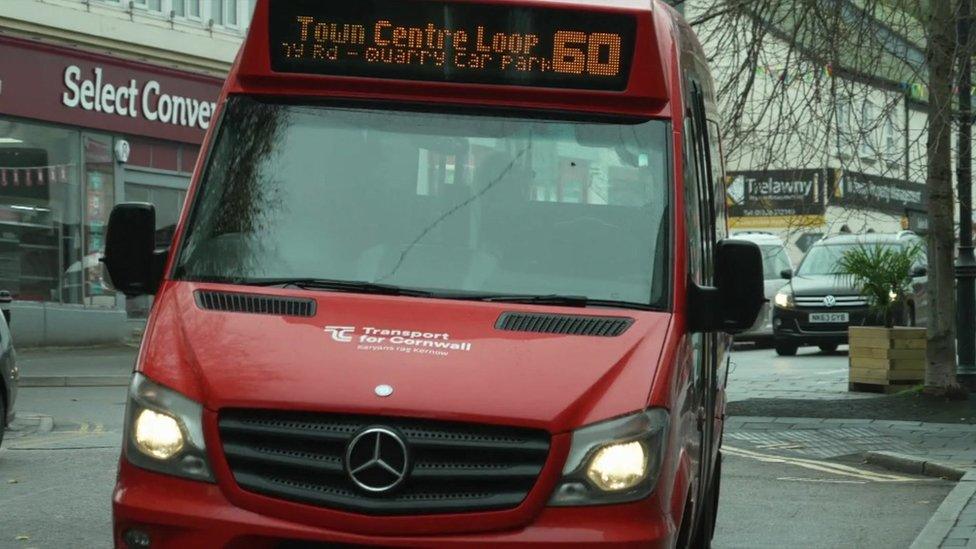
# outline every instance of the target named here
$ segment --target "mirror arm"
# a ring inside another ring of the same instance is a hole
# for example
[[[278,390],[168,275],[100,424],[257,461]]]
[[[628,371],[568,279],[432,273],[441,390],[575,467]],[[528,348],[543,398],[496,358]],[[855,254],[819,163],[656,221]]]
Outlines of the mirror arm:
[[[717,288],[699,285],[691,281],[688,302],[688,313],[689,331],[693,333],[722,331],[724,325],[722,300],[721,291]]]
[[[153,256],[151,272],[151,278],[147,283],[147,293],[154,296],[158,291],[163,282],[165,268],[169,254],[170,248],[162,248],[154,251]]]

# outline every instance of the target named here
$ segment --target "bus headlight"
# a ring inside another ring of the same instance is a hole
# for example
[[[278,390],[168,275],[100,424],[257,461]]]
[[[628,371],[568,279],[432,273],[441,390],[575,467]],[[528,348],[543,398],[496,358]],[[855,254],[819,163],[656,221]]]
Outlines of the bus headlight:
[[[651,409],[640,413],[582,428],[574,432],[571,448],[563,472],[563,476],[552,497],[549,504],[553,506],[580,506],[630,502],[642,499],[650,495],[655,486],[664,455],[669,414],[664,409]]]
[[[143,375],[136,372],[131,383],[126,413],[124,453],[126,459],[135,466],[156,472],[206,482],[214,482],[204,442],[202,421],[204,409],[201,405],[174,391],[153,382]]]
[[[163,460],[172,458],[183,448],[185,439],[179,424],[176,419],[169,415],[158,413],[148,409],[143,409],[139,414],[135,421],[133,436],[137,448],[144,453],[152,457]]]
[[[647,471],[647,453],[640,441],[631,442],[606,446],[597,451],[590,463],[587,470],[587,478],[598,488],[607,492],[613,492],[630,489],[638,484],[645,478]]]
[[[781,291],[776,294],[774,301],[775,305],[782,308],[792,308],[794,305],[794,301],[793,294],[789,292]]]

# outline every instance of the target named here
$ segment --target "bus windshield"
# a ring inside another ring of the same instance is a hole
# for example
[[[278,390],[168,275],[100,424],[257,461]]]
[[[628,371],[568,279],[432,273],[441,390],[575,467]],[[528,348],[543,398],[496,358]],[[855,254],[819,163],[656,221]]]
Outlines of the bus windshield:
[[[174,275],[176,279],[241,284],[283,279],[356,281],[429,291],[436,294],[489,294],[529,296],[570,296],[664,308],[668,300],[669,159],[667,150],[668,124],[663,121],[575,121],[273,103],[240,96],[230,98],[191,214]]]

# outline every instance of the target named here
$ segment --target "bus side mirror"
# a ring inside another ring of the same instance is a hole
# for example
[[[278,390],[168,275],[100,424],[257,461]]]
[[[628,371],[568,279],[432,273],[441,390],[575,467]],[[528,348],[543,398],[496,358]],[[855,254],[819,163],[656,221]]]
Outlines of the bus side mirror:
[[[107,230],[105,254],[102,260],[113,287],[127,296],[132,297],[155,294],[161,282],[166,255],[165,251],[157,252],[155,248],[155,209],[153,205],[144,203],[124,203],[115,206],[111,214]]]
[[[692,284],[689,299],[689,318],[691,330],[695,332],[724,332],[732,334],[740,333],[749,329],[753,326],[765,301],[762,253],[759,247],[754,243],[736,240],[723,240],[717,244],[715,255],[715,287],[702,287]]]
[[[794,277],[794,273],[792,268],[786,268],[788,269],[783,269],[780,273],[781,278],[786,280],[790,280]]]

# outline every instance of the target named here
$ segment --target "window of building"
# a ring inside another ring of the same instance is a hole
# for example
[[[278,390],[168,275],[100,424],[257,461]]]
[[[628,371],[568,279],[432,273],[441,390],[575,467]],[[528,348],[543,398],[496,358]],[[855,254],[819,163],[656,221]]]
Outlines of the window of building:
[[[851,106],[849,100],[841,99],[836,104],[838,132],[843,135],[847,135],[850,134],[851,128]]]
[[[163,12],[163,0],[103,0],[103,2],[123,7],[127,9],[131,7],[132,8],[147,10],[159,13]],[[171,0],[175,2],[179,0]]]
[[[895,126],[893,114],[888,112],[885,123],[885,152],[888,160],[892,160],[896,159],[898,155],[897,144],[897,134]]]
[[[82,253],[81,168],[81,148],[79,132],[59,127],[29,123],[0,117],[0,290],[9,290],[17,300],[81,304],[84,300],[83,275],[85,269],[98,265],[97,258],[89,258]]]
[[[865,100],[862,106],[862,120],[860,126],[860,131],[858,136],[860,155],[864,158],[873,158],[877,152],[875,145],[875,132],[873,131],[877,126],[877,122],[878,118],[876,106],[869,100]]]
[[[175,16],[194,19],[201,19],[201,0],[171,0],[171,10]]]
[[[209,12],[210,18],[215,26],[222,26],[236,28],[240,26],[239,23],[243,16],[241,12],[249,9],[249,4],[248,0],[210,0],[210,8]]]
[[[238,0],[222,0],[225,4],[224,9],[225,19],[224,23],[226,26],[237,27],[239,18],[239,4]]]

